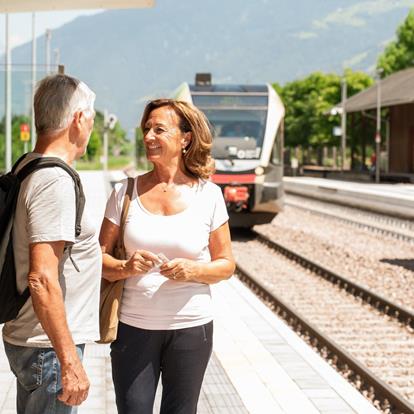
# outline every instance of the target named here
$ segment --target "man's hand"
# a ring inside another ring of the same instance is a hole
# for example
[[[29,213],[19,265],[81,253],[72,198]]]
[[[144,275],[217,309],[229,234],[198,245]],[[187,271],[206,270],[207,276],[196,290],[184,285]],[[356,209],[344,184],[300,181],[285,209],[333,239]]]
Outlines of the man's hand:
[[[79,358],[78,358],[70,363],[61,364],[61,373],[62,391],[58,398],[63,403],[70,406],[75,406],[79,405],[87,398],[90,384],[85,371]]]

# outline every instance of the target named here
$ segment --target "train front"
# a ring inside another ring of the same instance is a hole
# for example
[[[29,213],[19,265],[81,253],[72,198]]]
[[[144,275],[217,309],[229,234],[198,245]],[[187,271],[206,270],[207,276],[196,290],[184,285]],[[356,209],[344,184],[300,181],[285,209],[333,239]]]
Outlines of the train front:
[[[205,113],[213,128],[214,138],[212,153],[216,163],[216,172],[211,179],[222,188],[230,216],[230,225],[234,227],[249,227],[270,222],[282,208],[283,200],[283,126],[284,106],[271,85],[225,85],[197,84],[188,86],[192,102]]]

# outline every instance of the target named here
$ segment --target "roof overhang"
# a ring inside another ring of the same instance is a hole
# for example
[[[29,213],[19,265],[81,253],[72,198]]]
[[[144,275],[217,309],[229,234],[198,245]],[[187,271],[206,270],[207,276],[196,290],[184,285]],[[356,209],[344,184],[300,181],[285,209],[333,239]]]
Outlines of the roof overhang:
[[[400,105],[410,104],[414,103],[414,68],[409,68],[392,74],[380,81],[380,89],[381,107],[388,107]],[[353,96],[348,99],[345,104],[345,112],[359,112],[374,109],[377,107],[378,81],[377,83]],[[338,104],[329,112],[332,114],[336,111],[338,114],[342,109],[342,104]]]
[[[155,0],[76,0],[0,0],[0,13],[12,13],[25,12],[48,11],[74,10],[78,9],[117,9],[140,8],[148,8],[154,6]]]

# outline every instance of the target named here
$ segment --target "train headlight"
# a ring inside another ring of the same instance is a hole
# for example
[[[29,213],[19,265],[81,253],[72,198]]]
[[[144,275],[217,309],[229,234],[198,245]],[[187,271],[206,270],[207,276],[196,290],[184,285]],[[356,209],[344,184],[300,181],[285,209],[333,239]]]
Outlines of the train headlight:
[[[260,176],[264,174],[264,168],[260,166],[259,166],[255,168],[255,174],[258,176]]]

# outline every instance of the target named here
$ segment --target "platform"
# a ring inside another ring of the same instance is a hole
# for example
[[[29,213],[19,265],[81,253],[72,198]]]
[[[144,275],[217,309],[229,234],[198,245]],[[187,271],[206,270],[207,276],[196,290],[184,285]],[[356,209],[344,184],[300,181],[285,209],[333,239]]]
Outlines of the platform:
[[[215,308],[214,337],[214,351],[207,370],[200,398],[198,414],[216,413],[293,414],[341,414],[358,413],[369,414],[378,412],[371,404],[280,320],[247,288],[238,279],[234,278],[212,286]],[[116,414],[108,345],[89,344],[86,348],[84,364],[91,382],[90,396],[79,409],[77,414]],[[97,227],[101,221],[109,188],[108,183],[122,177],[96,172],[84,172],[81,176],[89,205],[94,207],[94,217]],[[0,414],[15,414],[15,380],[9,369],[2,347],[0,347]],[[158,413],[160,390],[158,390],[154,413]]]
[[[352,207],[361,208],[375,212],[386,214],[406,219],[414,219],[414,184],[385,184],[363,183],[308,177],[284,177],[284,187],[287,194],[301,195],[325,201],[329,201]]]

